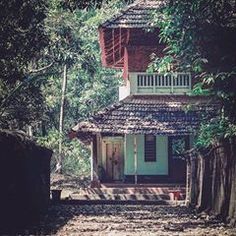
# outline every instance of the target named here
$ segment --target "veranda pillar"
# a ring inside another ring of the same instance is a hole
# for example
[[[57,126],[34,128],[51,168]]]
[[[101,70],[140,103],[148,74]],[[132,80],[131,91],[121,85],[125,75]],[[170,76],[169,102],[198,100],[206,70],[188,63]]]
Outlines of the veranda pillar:
[[[97,175],[98,171],[98,162],[97,158],[98,160],[97,153],[98,153],[97,150],[97,139],[96,135],[94,135],[91,142],[91,155],[90,159],[91,171],[91,182],[99,182],[98,173]]]

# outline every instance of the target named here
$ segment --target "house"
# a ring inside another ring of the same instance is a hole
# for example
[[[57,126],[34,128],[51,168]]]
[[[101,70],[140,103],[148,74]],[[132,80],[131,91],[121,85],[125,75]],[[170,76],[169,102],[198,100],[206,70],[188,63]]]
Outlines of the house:
[[[160,7],[161,1],[138,1],[128,7],[119,14],[102,24],[99,28],[100,43],[102,54],[102,62],[105,67],[122,69],[124,77],[124,86],[119,88],[120,101],[92,116],[89,120],[81,122],[72,129],[74,135],[84,142],[91,143],[92,150],[91,165],[91,177],[92,181],[111,182],[123,182],[140,183],[144,182],[167,183],[185,183],[186,163],[181,157],[182,153],[193,146],[193,139],[201,121],[215,116],[217,112],[217,103],[209,97],[191,95],[193,84],[193,79],[190,72],[172,72],[164,74],[146,72],[153,53],[160,57],[164,55],[165,45],[159,43],[159,28],[150,29],[150,15],[152,11]]]

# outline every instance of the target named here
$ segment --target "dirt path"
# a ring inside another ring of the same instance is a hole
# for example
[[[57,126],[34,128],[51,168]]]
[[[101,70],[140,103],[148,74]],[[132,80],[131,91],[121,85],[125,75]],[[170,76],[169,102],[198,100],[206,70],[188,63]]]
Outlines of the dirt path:
[[[184,207],[158,206],[144,206],[100,205],[87,206],[69,205],[55,205],[50,208],[48,215],[42,218],[40,225],[36,226],[25,232],[25,234],[50,235],[56,235],[101,236],[123,235],[130,236],[162,236],[166,235],[170,236],[181,235],[194,235],[201,236],[205,235],[209,236],[228,235],[236,235],[235,229],[231,229],[226,227],[217,221],[203,216],[198,217],[190,210]]]

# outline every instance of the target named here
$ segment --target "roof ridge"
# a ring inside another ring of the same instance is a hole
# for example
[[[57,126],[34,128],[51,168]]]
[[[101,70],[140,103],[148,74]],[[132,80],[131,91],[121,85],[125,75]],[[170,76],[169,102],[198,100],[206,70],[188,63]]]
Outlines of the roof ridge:
[[[129,10],[136,9],[134,8],[144,4],[148,4],[147,5],[151,3],[155,3],[161,5],[162,1],[163,2],[165,1],[157,0],[136,0],[136,1],[129,5],[127,5],[116,14],[109,19],[106,20],[106,21],[99,25],[99,28],[108,26],[110,24],[117,20],[123,16],[128,13]],[[148,7],[147,10],[150,10]]]
[[[95,119],[100,116],[104,114],[104,113],[111,112],[125,104],[127,101],[131,101],[134,97],[134,95],[130,95],[125,98],[121,100],[109,105],[94,113],[91,117],[93,119]]]
[[[99,25],[99,29],[101,27],[103,27],[107,25],[113,21],[113,20],[117,19],[123,15],[123,13],[133,7],[136,1],[135,2],[129,5],[126,5],[124,9],[118,10],[120,11],[109,19],[106,20],[106,21]],[[142,0],[137,0],[140,1]]]
[[[91,116],[94,120],[95,119],[100,116],[104,114],[104,113],[111,112],[116,109],[122,106],[123,104],[122,100],[107,106],[98,111]]]

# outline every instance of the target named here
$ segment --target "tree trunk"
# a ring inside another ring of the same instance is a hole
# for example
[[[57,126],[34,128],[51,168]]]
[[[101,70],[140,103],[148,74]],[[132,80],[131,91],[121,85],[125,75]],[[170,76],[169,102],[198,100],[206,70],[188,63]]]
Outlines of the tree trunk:
[[[186,206],[190,206],[190,192],[191,184],[190,186],[191,182],[191,168],[190,157],[189,155],[186,159],[186,164],[187,162],[186,167],[186,193],[185,204]]]
[[[190,172],[189,195],[189,202],[190,206],[194,207],[196,206],[197,192],[197,162],[197,158],[194,156],[190,155],[190,168],[191,168]]]
[[[231,146],[230,150],[231,156],[230,154],[231,162],[231,184],[230,188],[231,188],[229,204],[229,208],[228,221],[229,221],[231,226],[236,226],[236,138],[233,138],[231,141]]]
[[[27,128],[27,134],[31,137],[33,137],[33,127],[30,125],[28,125]]]
[[[60,108],[60,112],[59,129],[59,136],[60,134],[59,141],[59,153],[57,165],[56,171],[59,173],[63,172],[62,171],[62,150],[63,134],[64,116],[64,112],[65,96],[67,84],[67,66],[65,63],[64,68],[63,78],[62,85],[61,102]]]
[[[215,215],[220,216],[224,218],[227,213],[227,196],[229,189],[227,188],[227,184],[228,174],[229,174],[227,166],[228,160],[228,156],[225,150],[227,150],[228,147],[227,142],[222,143],[222,142],[216,145],[220,146],[216,148],[213,153],[213,156],[215,164],[215,171],[213,176],[214,180],[214,184],[212,185],[213,189],[212,194],[212,211]]]
[[[189,176],[188,191],[187,195],[189,200],[189,205],[196,207],[200,211],[207,211],[221,218],[222,220],[227,221],[232,225],[236,225],[236,138],[232,138],[230,139],[225,139],[215,144],[211,151],[198,152],[196,158],[194,155],[190,155],[189,160],[189,165],[190,171]]]
[[[199,176],[198,189],[199,189],[198,196],[197,204],[196,206],[199,211],[205,211],[210,209],[211,205],[211,190],[209,187],[211,184],[210,164],[209,165],[210,156],[205,156],[201,154],[198,159]]]

